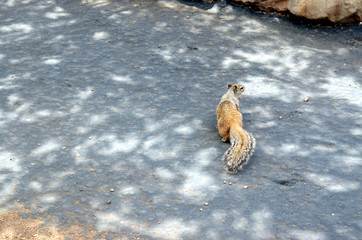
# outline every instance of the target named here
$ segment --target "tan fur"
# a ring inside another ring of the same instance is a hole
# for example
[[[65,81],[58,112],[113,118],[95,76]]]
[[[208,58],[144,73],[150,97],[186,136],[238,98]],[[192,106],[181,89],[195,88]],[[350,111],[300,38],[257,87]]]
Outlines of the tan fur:
[[[244,85],[238,84],[228,84],[228,91],[224,94],[219,103],[216,110],[218,123],[217,128],[219,133],[222,137],[222,141],[225,142],[229,139],[231,144],[230,148],[226,151],[223,157],[223,160],[226,164],[226,169],[231,173],[236,173],[240,169],[247,163],[253,152],[255,147],[255,140],[252,134],[249,133],[242,128],[243,126],[242,121],[243,117],[239,110],[239,101],[245,89]]]

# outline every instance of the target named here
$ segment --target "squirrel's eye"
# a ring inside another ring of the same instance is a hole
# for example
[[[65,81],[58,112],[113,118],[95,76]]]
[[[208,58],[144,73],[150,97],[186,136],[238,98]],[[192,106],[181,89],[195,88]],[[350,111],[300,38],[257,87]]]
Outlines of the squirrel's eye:
[[[239,88],[242,90],[245,88],[243,87]]]

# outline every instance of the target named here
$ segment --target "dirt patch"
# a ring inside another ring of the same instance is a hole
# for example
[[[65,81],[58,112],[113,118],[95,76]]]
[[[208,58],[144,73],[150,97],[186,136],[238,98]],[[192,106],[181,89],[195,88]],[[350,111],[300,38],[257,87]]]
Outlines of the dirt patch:
[[[32,218],[25,218],[20,215],[29,212],[29,210],[22,208],[18,209],[6,211],[7,212],[0,212],[0,240],[11,239],[44,240],[52,240],[75,239],[83,240],[88,239],[93,239],[97,233],[96,231],[84,229],[83,227],[77,225],[71,226],[67,229],[60,229],[53,223],[36,216],[32,216]],[[104,239],[103,237],[98,235],[98,239]]]

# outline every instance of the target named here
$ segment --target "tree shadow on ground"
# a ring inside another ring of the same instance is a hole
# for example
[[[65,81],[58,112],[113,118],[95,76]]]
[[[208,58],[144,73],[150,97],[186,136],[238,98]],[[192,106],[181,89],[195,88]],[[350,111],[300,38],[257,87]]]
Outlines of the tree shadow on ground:
[[[5,210],[22,205],[31,211],[23,216],[39,215],[65,229],[75,224],[99,232],[93,238],[117,239],[121,236],[160,239],[239,239],[241,235],[246,239],[300,239],[359,238],[359,214],[361,155],[361,77],[361,46],[358,26],[344,29],[315,29],[295,25],[282,18],[253,14],[243,9],[218,3],[209,8],[193,7],[183,1],[55,1],[34,3],[9,1],[1,7],[0,44],[0,135],[2,142],[0,146],[0,207]],[[215,108],[229,81],[246,84],[246,93],[241,102],[245,127],[257,138],[257,149],[249,164],[238,175],[229,175],[222,169],[221,156],[229,146],[221,142],[215,127],[216,123]]]

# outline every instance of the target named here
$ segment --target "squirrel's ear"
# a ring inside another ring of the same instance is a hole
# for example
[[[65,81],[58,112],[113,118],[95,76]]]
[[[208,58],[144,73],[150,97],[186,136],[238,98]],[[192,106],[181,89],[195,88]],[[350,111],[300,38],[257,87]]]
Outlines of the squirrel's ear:
[[[233,86],[232,85],[231,83],[228,83],[228,89]]]

